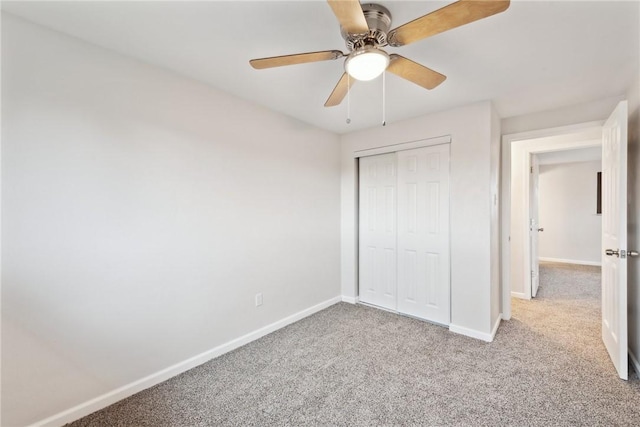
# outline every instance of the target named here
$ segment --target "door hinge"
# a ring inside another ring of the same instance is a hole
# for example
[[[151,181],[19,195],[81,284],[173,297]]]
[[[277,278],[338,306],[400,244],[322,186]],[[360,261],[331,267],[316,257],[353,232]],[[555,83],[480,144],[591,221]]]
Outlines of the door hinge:
[[[533,166],[531,166],[530,168],[530,172],[532,175],[533,171]]]
[[[535,275],[533,270],[531,270],[531,277],[533,278]]]

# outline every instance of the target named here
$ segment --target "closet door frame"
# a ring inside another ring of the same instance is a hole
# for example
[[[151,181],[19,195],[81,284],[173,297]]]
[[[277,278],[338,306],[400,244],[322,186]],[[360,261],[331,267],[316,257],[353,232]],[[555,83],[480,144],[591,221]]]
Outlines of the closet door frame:
[[[356,251],[355,263],[356,281],[356,285],[357,295],[354,302],[358,302],[360,291],[360,273],[359,269],[360,263],[360,255],[359,251],[360,241],[359,230],[360,226],[359,199],[360,201],[359,186],[359,178],[360,174],[359,161],[360,157],[367,157],[382,154],[388,154],[418,148],[428,147],[446,144],[450,144],[453,138],[449,135],[430,138],[383,146],[364,150],[354,151],[353,156],[356,163],[356,184],[355,188],[356,206],[357,209],[355,217],[356,221],[356,243],[355,247]],[[450,254],[451,248],[449,244],[449,269],[451,264]],[[449,228],[449,243],[450,241],[450,230]],[[450,282],[449,284],[449,293],[450,291]],[[449,305],[451,301],[449,297]]]
[[[438,145],[451,143],[452,140],[450,135],[436,137],[401,143],[393,144],[369,149],[354,151],[354,158],[357,159],[361,157],[365,157],[380,154],[386,154],[401,151]]]

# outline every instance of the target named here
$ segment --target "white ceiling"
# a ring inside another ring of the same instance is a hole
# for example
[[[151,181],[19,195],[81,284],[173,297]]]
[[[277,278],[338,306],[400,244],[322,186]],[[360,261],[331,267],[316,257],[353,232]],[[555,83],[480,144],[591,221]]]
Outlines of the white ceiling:
[[[346,124],[346,102],[337,107],[325,108],[324,103],[343,71],[343,60],[339,60],[262,70],[253,70],[247,62],[253,58],[331,49],[346,51],[337,22],[326,2],[317,0],[283,2],[265,1],[83,2],[2,2],[2,9],[34,22],[207,83],[238,96],[328,130],[340,133],[381,125],[382,111],[381,79],[357,83],[351,93],[351,125]],[[427,91],[394,75],[387,76],[387,123],[484,100],[492,99],[501,117],[510,117],[624,94],[638,71],[640,12],[640,1],[516,1],[505,12],[400,48],[388,48],[388,52],[396,52],[447,75],[447,80],[433,91]],[[435,1],[400,1],[380,0],[392,13],[392,28],[450,3]]]

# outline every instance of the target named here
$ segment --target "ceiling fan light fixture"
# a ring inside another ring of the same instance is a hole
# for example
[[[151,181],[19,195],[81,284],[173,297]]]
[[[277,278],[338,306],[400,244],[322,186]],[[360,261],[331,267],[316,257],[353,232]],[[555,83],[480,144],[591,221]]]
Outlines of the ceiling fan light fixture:
[[[382,50],[372,46],[368,46],[354,50],[348,57],[345,62],[345,70],[351,77],[357,80],[364,81],[373,80],[384,72],[389,64],[390,60],[389,55]]]

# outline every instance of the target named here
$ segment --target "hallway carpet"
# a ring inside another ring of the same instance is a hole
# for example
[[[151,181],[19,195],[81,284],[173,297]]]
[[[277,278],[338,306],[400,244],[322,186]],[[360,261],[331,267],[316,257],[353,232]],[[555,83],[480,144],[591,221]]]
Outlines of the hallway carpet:
[[[461,426],[640,425],[640,382],[633,373],[629,382],[619,380],[600,339],[600,268],[553,264],[542,264],[539,297],[531,301],[514,300],[512,320],[502,322],[494,342],[487,343],[452,333],[445,328],[365,306],[340,303],[165,382],[75,422],[72,426],[198,426],[339,425],[343,426],[408,425]]]

